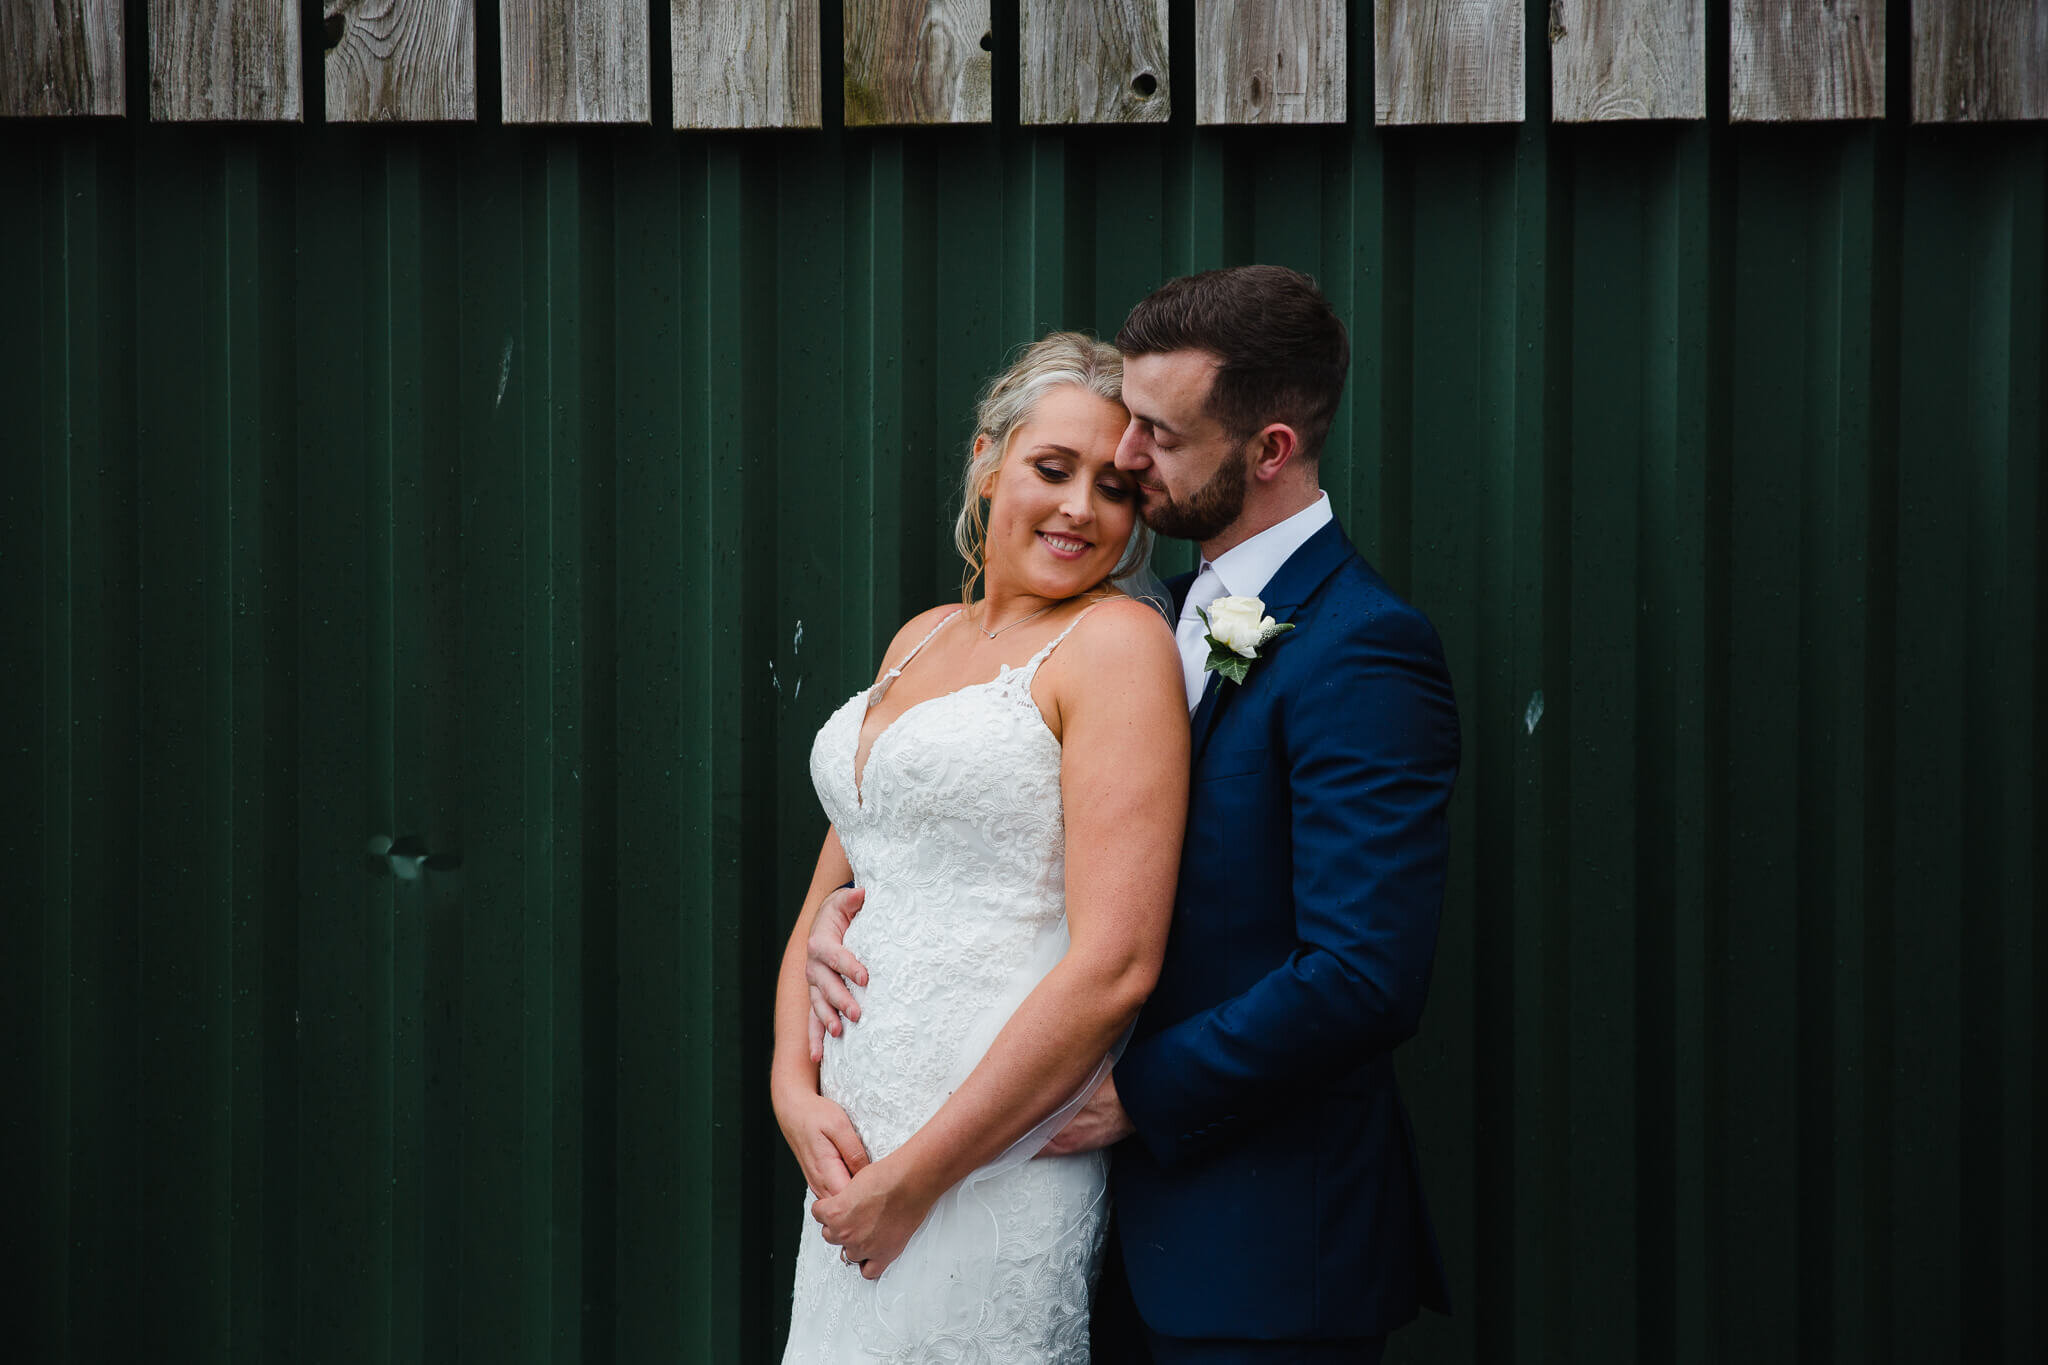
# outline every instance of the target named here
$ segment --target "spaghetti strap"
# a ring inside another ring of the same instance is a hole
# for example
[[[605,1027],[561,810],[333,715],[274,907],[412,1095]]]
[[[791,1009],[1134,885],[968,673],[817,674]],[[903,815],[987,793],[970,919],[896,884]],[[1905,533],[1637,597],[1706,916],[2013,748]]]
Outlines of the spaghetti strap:
[[[885,683],[900,675],[903,670],[940,631],[965,609],[955,608],[935,626],[900,660],[883,674],[878,683]]]
[[[1043,646],[1031,660],[1016,672],[1027,677],[1034,675],[1037,669],[1072,632],[1095,610],[1111,601],[1120,600],[1113,597],[1090,605],[1081,612],[1060,634]]]

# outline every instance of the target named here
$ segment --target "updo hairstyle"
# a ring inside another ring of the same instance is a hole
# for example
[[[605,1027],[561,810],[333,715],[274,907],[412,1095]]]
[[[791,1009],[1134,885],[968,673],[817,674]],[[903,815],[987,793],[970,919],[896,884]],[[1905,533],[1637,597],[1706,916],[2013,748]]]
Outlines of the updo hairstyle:
[[[1045,394],[1070,384],[1108,401],[1121,404],[1122,357],[1116,347],[1079,332],[1054,332],[1027,346],[984,390],[976,410],[976,435],[987,438],[986,447],[977,455],[971,442],[964,475],[962,506],[955,523],[955,544],[965,562],[962,589],[964,603],[971,603],[986,566],[988,498],[982,492],[1000,468],[1017,429],[1028,420]],[[1112,577],[1120,577],[1143,563],[1150,546],[1150,533],[1139,518]]]

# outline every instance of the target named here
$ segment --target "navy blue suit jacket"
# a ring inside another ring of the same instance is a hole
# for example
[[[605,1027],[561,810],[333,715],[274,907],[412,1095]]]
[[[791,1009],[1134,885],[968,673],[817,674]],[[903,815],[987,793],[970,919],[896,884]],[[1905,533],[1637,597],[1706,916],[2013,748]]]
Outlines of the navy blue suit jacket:
[[[1417,1029],[1433,962],[1448,854],[1446,813],[1460,754],[1455,706],[1439,640],[1426,618],[1394,595],[1333,522],[1310,539],[1279,570],[1262,594],[1269,614],[1296,627],[1264,648],[1241,687],[1213,675],[1193,719],[1192,793],[1173,924],[1161,977],[1114,1072],[1119,1095],[1138,1132],[1113,1152],[1113,1194],[1127,1276],[1138,1312],[1155,1331],[1178,1337],[1291,1339],[1379,1335],[1415,1317],[1418,1304],[1447,1309],[1444,1275],[1423,1199],[1411,1127],[1397,1091],[1392,1052]]]

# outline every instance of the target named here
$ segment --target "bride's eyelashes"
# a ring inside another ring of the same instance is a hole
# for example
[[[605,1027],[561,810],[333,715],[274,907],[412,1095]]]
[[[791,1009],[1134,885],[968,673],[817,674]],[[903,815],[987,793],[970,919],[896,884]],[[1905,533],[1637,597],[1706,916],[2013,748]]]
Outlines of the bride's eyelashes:
[[[1047,482],[1058,483],[1066,481],[1070,476],[1069,470],[1060,465],[1048,462],[1034,462],[1033,467]],[[1132,490],[1126,485],[1112,481],[1107,481],[1099,486],[1101,492],[1114,501],[1123,501],[1132,496]]]

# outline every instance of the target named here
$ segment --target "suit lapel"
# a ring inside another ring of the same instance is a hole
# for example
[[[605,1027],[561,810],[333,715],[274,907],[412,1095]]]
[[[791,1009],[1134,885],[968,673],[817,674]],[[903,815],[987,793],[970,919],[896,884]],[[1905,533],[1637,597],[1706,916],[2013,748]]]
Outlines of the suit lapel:
[[[1314,534],[1277,570],[1261,595],[1268,613],[1279,623],[1285,623],[1355,551],[1340,526],[1333,518]]]
[[[1354,551],[1338,523],[1333,519],[1302,544],[1281,566],[1260,595],[1267,613],[1279,624],[1285,624]],[[1209,673],[1203,696],[1192,720],[1192,757],[1198,763],[1219,715],[1242,686],[1225,682],[1219,674]],[[1248,686],[1264,659],[1253,663]],[[1287,641],[1284,635],[1271,646],[1279,648]],[[1187,585],[1182,585],[1177,595],[1184,600]]]
[[[1220,674],[1208,671],[1205,675],[1205,689],[1192,719],[1192,757],[1199,760],[1203,746],[1212,727],[1225,685]]]

